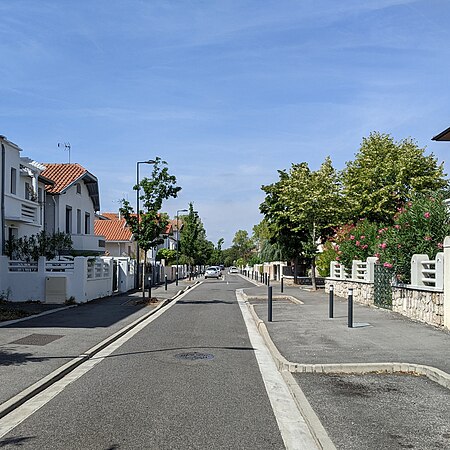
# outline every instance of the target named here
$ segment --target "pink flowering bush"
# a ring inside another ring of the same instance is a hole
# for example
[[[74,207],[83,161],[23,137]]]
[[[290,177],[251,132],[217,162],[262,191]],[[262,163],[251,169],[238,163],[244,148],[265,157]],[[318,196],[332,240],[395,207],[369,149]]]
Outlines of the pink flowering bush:
[[[377,249],[377,238],[379,227],[380,226],[365,219],[361,219],[356,225],[347,225],[336,230],[335,242],[337,247],[338,259],[344,266],[351,268],[353,260],[358,260],[365,261],[368,257],[373,256]]]
[[[407,284],[410,280],[410,263],[413,254],[426,254],[432,259],[442,250],[444,237],[450,234],[450,215],[441,195],[434,193],[426,195],[418,195],[402,208],[395,217],[395,222],[392,227],[385,229],[379,234],[378,254],[381,263],[393,267],[399,281]]]

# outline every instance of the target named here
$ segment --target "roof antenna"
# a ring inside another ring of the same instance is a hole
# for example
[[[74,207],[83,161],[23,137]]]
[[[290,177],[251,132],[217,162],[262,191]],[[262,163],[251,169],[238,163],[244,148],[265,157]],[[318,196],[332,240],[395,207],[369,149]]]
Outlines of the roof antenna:
[[[62,148],[64,145],[64,150],[68,151],[68,161],[70,165],[70,156],[71,146],[69,142],[64,142],[66,143],[58,143],[58,148]]]

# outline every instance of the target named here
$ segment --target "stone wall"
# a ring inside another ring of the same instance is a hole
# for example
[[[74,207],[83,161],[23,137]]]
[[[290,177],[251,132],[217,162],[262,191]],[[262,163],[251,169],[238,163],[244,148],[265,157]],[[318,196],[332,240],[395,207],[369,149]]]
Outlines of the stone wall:
[[[353,287],[353,297],[354,301],[362,304],[369,305],[369,306],[373,305],[374,293],[373,283],[362,281],[336,279],[327,278],[325,281],[325,292],[329,292],[329,286],[332,285],[334,286],[334,294],[339,297],[346,298],[348,297],[348,289]]]
[[[393,287],[393,297],[392,310],[412,319],[439,327],[444,327],[444,293],[437,291],[422,290],[406,287]]]
[[[428,290],[423,288],[403,287],[392,286],[392,311],[396,312],[409,318],[438,327],[444,328],[444,292],[437,290]],[[329,292],[330,285],[334,285],[334,291],[335,295],[343,298],[348,298],[348,289],[353,287],[353,301],[373,307],[374,301],[374,292],[373,283],[345,280],[327,278],[325,282],[325,291]]]

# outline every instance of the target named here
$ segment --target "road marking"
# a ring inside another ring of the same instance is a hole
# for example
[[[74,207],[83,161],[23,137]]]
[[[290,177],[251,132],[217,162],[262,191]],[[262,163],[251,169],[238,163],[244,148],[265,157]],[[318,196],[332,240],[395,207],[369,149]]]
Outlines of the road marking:
[[[112,353],[148,325],[177,303],[178,300],[182,298],[190,292],[191,288],[171,302],[140,323],[129,331],[72,371],[68,373],[65,377],[49,386],[48,388],[33,397],[4,417],[0,419],[0,439],[8,433],[46,404],[55,397],[70,384],[77,380],[92,369],[97,364]]]
[[[248,309],[241,290],[236,290],[236,297],[247,328],[252,347],[255,348],[255,354],[270,402],[282,436],[285,446],[287,450],[301,450],[319,449],[303,417],[299,411],[291,394],[282,376],[278,370],[262,338],[257,329],[253,319]]]

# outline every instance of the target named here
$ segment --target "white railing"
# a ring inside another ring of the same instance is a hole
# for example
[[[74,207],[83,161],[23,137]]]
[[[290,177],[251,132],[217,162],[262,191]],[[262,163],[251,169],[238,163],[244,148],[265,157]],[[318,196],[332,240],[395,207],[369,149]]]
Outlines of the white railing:
[[[74,261],[64,260],[49,260],[51,261],[46,261],[45,266],[45,271],[48,272],[73,272],[74,270]]]
[[[37,272],[38,270],[38,263],[34,261],[30,262],[15,260],[11,260],[9,261],[8,262],[8,272]]]
[[[411,285],[418,287],[427,287],[441,290],[443,287],[444,270],[443,263],[443,253],[437,253],[435,260],[430,260],[427,254],[418,254],[412,256],[411,263]]]

